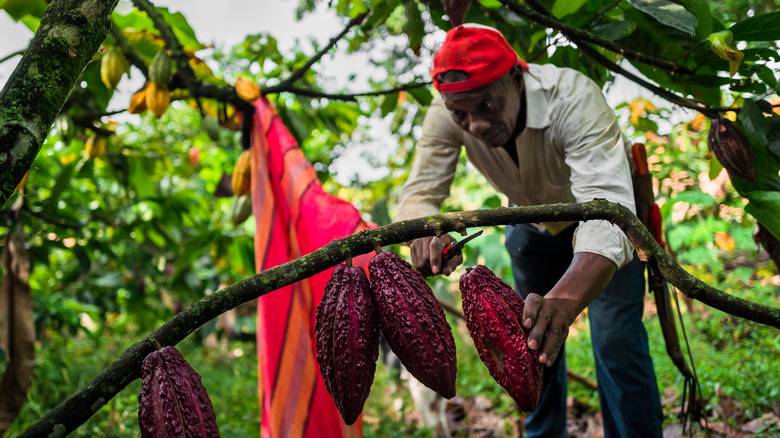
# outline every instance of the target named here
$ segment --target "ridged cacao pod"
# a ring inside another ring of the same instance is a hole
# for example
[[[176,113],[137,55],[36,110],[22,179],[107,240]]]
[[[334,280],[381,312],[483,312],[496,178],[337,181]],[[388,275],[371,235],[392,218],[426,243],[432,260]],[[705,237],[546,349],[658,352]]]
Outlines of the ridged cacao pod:
[[[106,147],[106,139],[104,136],[97,134],[93,134],[87,139],[85,147],[85,151],[87,158],[92,159],[102,156],[105,151]]]
[[[159,88],[164,86],[167,87],[171,74],[171,62],[170,57],[166,54],[164,49],[161,49],[155,56],[149,66],[149,79]]]
[[[234,225],[238,225],[242,223],[251,216],[252,212],[252,204],[251,197],[248,193],[241,196],[233,198],[233,201],[231,215],[231,220]]]
[[[146,101],[146,95],[151,82],[147,82],[142,89],[136,92],[131,98],[130,103],[128,107],[128,112],[132,114],[140,114],[144,112],[148,109]]]
[[[322,300],[317,309],[315,331],[317,350],[316,356],[324,382],[346,424],[351,425],[357,420],[369,395],[375,372],[379,351],[379,327],[377,321],[377,310],[366,273],[361,267],[341,264],[335,267],[332,275],[326,286]]]
[[[158,118],[162,116],[170,105],[170,92],[167,85],[157,86],[154,82],[150,82],[145,94],[145,101],[148,108]]]
[[[142,363],[142,384],[139,400],[139,422],[142,438],[162,437],[177,438],[192,437],[219,437],[219,432],[214,411],[209,397],[200,377],[179,352],[173,346],[167,346],[149,354]]]
[[[251,176],[251,153],[249,149],[245,149],[241,154],[235,164],[231,182],[234,195],[238,197],[245,195],[250,192]]]
[[[751,182],[756,179],[756,173],[754,155],[751,145],[740,128],[727,118],[720,118],[716,119],[712,119],[710,130],[708,134],[708,140],[710,148],[719,161],[731,176],[736,176]]]
[[[469,269],[461,276],[459,284],[462,296],[464,314],[467,326],[481,359],[488,369],[491,375],[512,397],[522,412],[531,412],[536,408],[542,389],[543,366],[539,361],[538,352],[527,347],[527,330],[521,325],[524,301],[512,288],[500,279],[487,267],[480,265]]]
[[[121,79],[127,68],[128,64],[120,49],[116,47],[108,48],[101,59],[101,79],[108,89],[114,89]]]
[[[369,270],[374,297],[378,307],[380,327],[393,351],[408,370],[416,379],[445,398],[452,398],[455,394],[455,383],[457,370],[455,344],[451,329],[446,319],[443,308],[425,281],[423,275],[393,251],[382,251],[369,261]]]
[[[64,143],[68,144],[74,137],[76,132],[75,125],[73,119],[69,115],[65,114],[60,114],[55,120],[55,127],[60,137]]]
[[[259,98],[261,93],[260,88],[256,83],[242,79],[243,78],[238,78],[235,83],[235,87],[237,95],[243,100],[251,103],[252,102]]]

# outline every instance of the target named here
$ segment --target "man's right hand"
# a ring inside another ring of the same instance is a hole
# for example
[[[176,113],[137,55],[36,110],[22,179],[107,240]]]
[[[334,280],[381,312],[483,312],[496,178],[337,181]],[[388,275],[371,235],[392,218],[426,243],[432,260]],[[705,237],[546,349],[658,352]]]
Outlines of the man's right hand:
[[[451,236],[446,234],[439,238],[434,236],[421,238],[411,241],[410,245],[412,265],[425,276],[435,275],[440,273],[449,276],[463,261],[463,257],[461,253],[448,260],[442,266],[442,250],[457,240]]]

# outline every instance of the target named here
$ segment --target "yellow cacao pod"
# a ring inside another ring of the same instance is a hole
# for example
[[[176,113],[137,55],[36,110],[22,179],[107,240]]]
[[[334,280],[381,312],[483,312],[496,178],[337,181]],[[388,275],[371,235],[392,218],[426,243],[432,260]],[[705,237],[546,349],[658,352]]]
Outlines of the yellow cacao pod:
[[[238,96],[243,100],[248,102],[252,102],[260,97],[260,87],[256,83],[242,79],[243,78],[238,78],[235,83],[235,88]]]
[[[126,70],[128,65],[126,60],[120,49],[116,47],[110,47],[104,54],[101,61],[101,79],[108,89],[114,89],[122,77]]]
[[[154,57],[149,67],[149,79],[158,87],[167,86],[171,73],[171,61],[168,55],[166,54],[164,49],[162,49]]]
[[[250,189],[251,169],[251,152],[247,149],[242,152],[236,163],[232,177],[232,188],[235,196],[239,197],[249,193]]]
[[[128,108],[128,112],[132,114],[141,114],[147,110],[146,97],[147,91],[150,83],[148,81],[142,89],[136,92],[131,98],[130,103]]]
[[[88,159],[93,159],[99,157],[105,152],[106,146],[106,137],[96,134],[92,134],[87,140],[85,150]]]
[[[170,105],[170,92],[166,84],[161,87],[157,86],[154,82],[151,81],[146,92],[145,101],[147,106],[157,118],[162,116]]]

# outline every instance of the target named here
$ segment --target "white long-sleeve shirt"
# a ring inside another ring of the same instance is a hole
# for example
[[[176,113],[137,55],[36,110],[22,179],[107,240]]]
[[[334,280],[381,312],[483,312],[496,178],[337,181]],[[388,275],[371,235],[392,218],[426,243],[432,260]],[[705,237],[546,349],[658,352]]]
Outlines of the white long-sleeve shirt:
[[[519,206],[590,201],[598,197],[619,203],[635,211],[630,165],[627,156],[630,146],[619,128],[614,111],[608,105],[599,87],[583,74],[571,69],[532,64],[524,74],[527,115],[526,128],[516,139],[518,166],[514,163],[508,152],[502,147],[490,147],[457,125],[439,96],[434,99],[425,117],[422,136],[416,147],[417,153],[411,173],[402,191],[396,220],[439,214],[454,177],[461,146],[465,146],[469,160],[486,178],[493,187],[507,196],[510,201]],[[599,254],[613,261],[620,268],[632,259],[633,248],[622,231],[607,221],[595,220],[580,223],[574,237],[574,252],[590,252]],[[539,224],[554,234],[569,226],[570,221]]]

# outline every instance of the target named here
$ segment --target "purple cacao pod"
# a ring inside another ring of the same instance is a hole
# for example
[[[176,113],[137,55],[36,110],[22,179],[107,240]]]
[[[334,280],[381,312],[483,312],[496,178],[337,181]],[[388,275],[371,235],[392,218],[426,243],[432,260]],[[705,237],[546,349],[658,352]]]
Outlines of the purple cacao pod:
[[[139,422],[142,438],[161,437],[178,438],[191,437],[219,437],[219,432],[214,411],[209,397],[200,377],[187,362],[177,349],[171,346],[166,346],[148,355],[142,363],[142,385],[139,400]]]
[[[524,301],[512,288],[500,279],[487,267],[479,265],[472,268],[467,268],[467,272],[461,276],[459,284],[462,296],[463,309],[467,327],[481,359],[488,369],[491,375],[509,394],[522,412],[531,412],[536,408],[542,389],[543,366],[539,361],[538,352],[527,347],[527,330],[521,325]]]
[[[749,142],[741,129],[730,120],[726,118],[720,118],[711,120],[711,126],[708,136],[708,140],[710,148],[719,161],[731,176],[736,176],[751,182],[756,179],[756,170],[753,150]]]
[[[375,372],[379,351],[379,329],[377,321],[377,311],[369,281],[363,268],[341,264],[336,266],[326,286],[322,300],[317,309],[315,331],[317,350],[317,359],[324,382],[346,424],[351,425],[357,420],[369,395]]]
[[[408,370],[416,379],[445,398],[454,398],[457,368],[454,338],[449,324],[446,319],[443,308],[434,295],[421,273],[392,251],[382,251],[369,261],[369,270],[372,288],[379,313],[380,327],[393,351]]]

